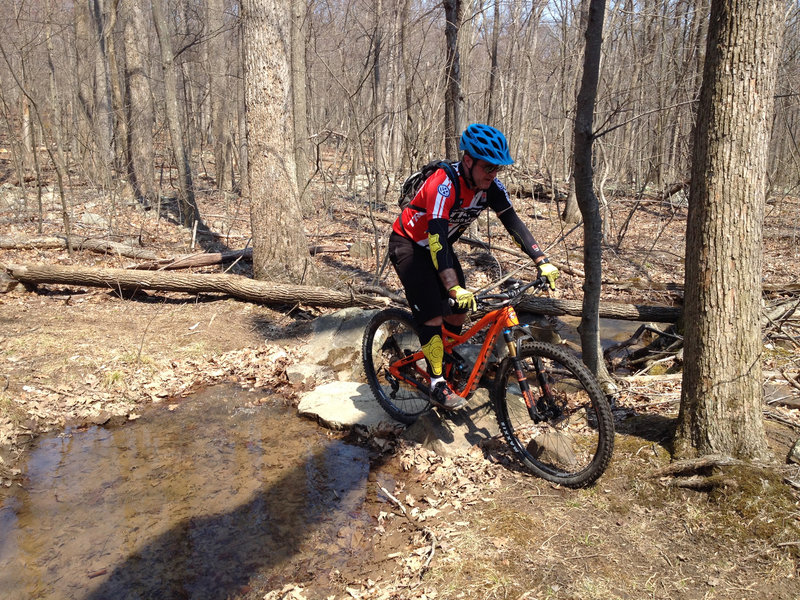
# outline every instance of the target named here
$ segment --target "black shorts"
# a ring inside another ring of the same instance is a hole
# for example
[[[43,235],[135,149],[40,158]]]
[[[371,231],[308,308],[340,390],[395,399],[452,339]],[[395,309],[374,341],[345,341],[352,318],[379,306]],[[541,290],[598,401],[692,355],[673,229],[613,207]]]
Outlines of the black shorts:
[[[388,246],[389,257],[404,288],[405,295],[417,324],[421,325],[435,317],[456,313],[463,313],[467,310],[450,307],[448,290],[444,286],[434,266],[429,249],[421,246],[409,239],[392,231]],[[451,253],[459,285],[465,288],[465,280],[462,268],[451,247],[447,251]]]

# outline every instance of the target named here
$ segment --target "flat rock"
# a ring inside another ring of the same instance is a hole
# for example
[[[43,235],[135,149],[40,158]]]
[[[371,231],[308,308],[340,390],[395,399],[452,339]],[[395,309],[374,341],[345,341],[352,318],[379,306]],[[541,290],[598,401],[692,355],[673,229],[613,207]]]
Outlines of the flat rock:
[[[400,425],[385,412],[375,399],[368,385],[350,381],[336,381],[319,386],[302,397],[298,407],[299,414],[317,419],[324,426],[334,429],[344,429],[359,425],[371,430],[378,428],[381,424],[395,426]]]

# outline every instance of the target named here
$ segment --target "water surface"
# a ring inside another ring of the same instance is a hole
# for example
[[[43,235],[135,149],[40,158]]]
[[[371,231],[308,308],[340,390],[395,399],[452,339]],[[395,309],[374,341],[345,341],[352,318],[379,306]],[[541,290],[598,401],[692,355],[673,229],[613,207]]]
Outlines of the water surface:
[[[40,598],[174,598],[221,599],[237,596],[253,584],[278,586],[296,576],[306,579],[324,567],[329,570],[358,552],[368,525],[364,504],[369,466],[365,449],[335,439],[314,423],[299,418],[277,398],[258,405],[259,396],[226,386],[206,390],[170,410],[164,408],[115,430],[96,427],[41,439],[26,463],[24,487],[11,490],[0,505],[0,596],[5,600]]]

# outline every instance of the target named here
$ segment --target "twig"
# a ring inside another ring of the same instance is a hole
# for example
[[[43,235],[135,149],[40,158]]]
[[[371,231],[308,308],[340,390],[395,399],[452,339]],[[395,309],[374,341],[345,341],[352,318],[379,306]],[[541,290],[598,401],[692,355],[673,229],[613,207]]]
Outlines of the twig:
[[[399,507],[404,515],[411,520],[408,514],[404,505],[393,495],[385,488],[379,485],[380,490],[392,501]],[[412,523],[419,527],[417,523],[412,520]]]
[[[796,489],[800,490],[800,482],[791,479],[787,477],[783,477],[783,482],[792,487]]]
[[[675,360],[677,354],[671,353],[666,356],[657,360],[652,361],[641,370],[636,373],[635,376],[640,376],[646,373],[651,369],[657,365],[666,362]],[[635,360],[630,363],[634,364]]]
[[[780,423],[790,426],[796,429],[800,429],[800,425],[796,422],[792,421],[778,413],[772,411],[764,410],[762,415],[766,418],[768,418]]]
[[[800,390],[800,383],[798,383],[797,379],[792,377],[783,370],[779,370],[784,378],[790,385],[796,389]]]
[[[437,539],[433,532],[429,528],[421,526],[418,522],[412,519],[405,507],[398,499],[382,486],[378,485],[379,489],[392,501],[399,507],[403,514],[413,526],[427,536],[431,544],[430,550],[428,555],[420,570],[419,576],[422,577],[429,567],[435,553],[435,549],[437,544]]]

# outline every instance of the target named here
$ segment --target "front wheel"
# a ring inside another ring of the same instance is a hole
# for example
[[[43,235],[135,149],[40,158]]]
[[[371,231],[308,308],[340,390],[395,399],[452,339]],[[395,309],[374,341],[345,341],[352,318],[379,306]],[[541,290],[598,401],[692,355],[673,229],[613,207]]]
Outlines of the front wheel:
[[[493,391],[493,399],[500,429],[512,450],[533,473],[549,481],[575,488],[590,485],[602,475],[610,461],[614,443],[613,416],[608,401],[593,376],[578,358],[563,348],[542,342],[528,341],[522,344],[519,362],[521,376],[517,375],[514,358],[508,357],[501,364]],[[533,408],[529,410],[520,385],[520,379],[527,383]]]
[[[396,420],[406,424],[412,424],[419,415],[430,409],[423,364],[411,363],[402,368],[402,372],[393,372],[389,369],[398,361],[419,352],[420,348],[418,334],[411,313],[404,310],[389,308],[376,313],[367,326],[362,343],[362,358],[367,381],[374,395],[385,411]]]

